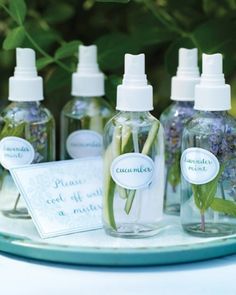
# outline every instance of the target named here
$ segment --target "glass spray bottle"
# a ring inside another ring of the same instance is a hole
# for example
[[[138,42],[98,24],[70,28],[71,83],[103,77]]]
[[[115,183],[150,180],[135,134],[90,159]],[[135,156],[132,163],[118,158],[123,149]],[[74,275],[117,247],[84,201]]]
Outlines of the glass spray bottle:
[[[165,133],[165,163],[166,177],[165,192],[164,211],[168,214],[179,215],[180,213],[181,180],[180,163],[181,149],[181,142],[182,132],[185,124],[193,115],[195,111],[193,108],[194,100],[194,89],[196,84],[199,83],[199,71],[197,63],[197,48],[191,49],[179,48],[179,63],[176,76],[172,77],[171,86],[171,97],[172,103],[161,115],[160,120],[163,125]]]
[[[145,73],[144,58],[144,54],[136,55],[125,54],[125,72],[122,85],[119,85],[117,91],[117,110],[120,112],[112,118],[106,125],[104,133],[104,143],[105,147],[104,160],[103,215],[103,220],[105,231],[110,235],[121,237],[131,237],[136,238],[150,236],[157,233],[162,217],[164,189],[164,142],[163,129],[159,121],[148,112],[153,109],[153,99],[152,86],[148,85]]]
[[[203,54],[203,70],[200,83],[195,87],[195,103],[194,108],[198,111],[195,115],[187,124],[183,132],[181,164],[181,169],[183,177],[182,186],[181,221],[184,230],[193,235],[204,237],[220,236],[236,233],[236,120],[226,112],[231,108],[230,97],[230,86],[225,83],[224,76],[222,72],[222,54],[217,54],[209,55]]]
[[[35,53],[32,49],[26,48],[16,48],[16,64],[14,76],[10,78],[9,85],[9,100],[12,102],[0,113],[0,209],[3,215],[14,218],[30,218],[24,202],[17,189],[9,173],[9,169],[17,166],[50,161],[55,160],[55,125],[53,117],[47,108],[40,103],[43,99],[43,83],[42,78],[38,76],[35,64]]]
[[[112,116],[113,112],[108,103],[103,99],[104,91],[104,75],[99,70],[97,62],[97,48],[95,45],[87,46],[80,45],[79,48],[79,61],[77,71],[72,77],[72,95],[75,97],[65,105],[61,113],[61,159],[68,159],[93,156],[101,156],[103,148],[103,141],[102,137],[105,124]]]

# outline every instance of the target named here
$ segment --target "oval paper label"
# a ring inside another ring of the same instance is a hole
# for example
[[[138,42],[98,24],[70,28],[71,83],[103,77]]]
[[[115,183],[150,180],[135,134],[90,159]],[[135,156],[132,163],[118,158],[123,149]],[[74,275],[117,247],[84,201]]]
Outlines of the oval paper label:
[[[209,182],[215,178],[218,174],[220,167],[219,162],[215,155],[207,150],[200,148],[187,148],[183,153],[181,157],[181,170],[184,177],[189,183],[196,184],[204,184]]]
[[[88,130],[78,130],[80,131],[75,131],[70,134],[67,139],[66,143],[66,147],[67,151],[71,158],[75,158],[74,159],[82,157],[87,157],[100,156],[102,155],[103,145],[103,141],[102,136],[98,133],[94,131]]]
[[[17,137],[11,136],[3,138],[0,142],[0,162],[3,167],[7,169],[10,169],[18,166],[23,165],[31,164],[34,160],[35,152],[33,147],[29,142],[24,139]]]
[[[111,166],[111,175],[113,179],[116,183],[122,187],[129,189],[139,189],[147,187],[151,183],[154,173],[154,165],[153,160],[149,157],[145,155],[138,153],[126,153],[114,159]]]

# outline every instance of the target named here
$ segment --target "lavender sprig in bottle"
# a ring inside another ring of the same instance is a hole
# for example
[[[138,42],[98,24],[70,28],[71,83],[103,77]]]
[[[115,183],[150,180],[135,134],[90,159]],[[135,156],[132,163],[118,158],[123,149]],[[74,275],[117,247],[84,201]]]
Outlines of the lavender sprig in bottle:
[[[10,78],[9,87],[9,100],[12,102],[0,113],[0,209],[3,215],[12,218],[30,218],[29,214],[24,202],[17,189],[9,173],[9,169],[21,165],[51,161],[55,159],[55,126],[54,119],[49,110],[40,103],[43,98],[43,91],[42,78],[37,75],[35,64],[35,53],[32,49],[26,48],[17,48],[17,64],[15,68],[14,76]]]
[[[199,83],[199,72],[197,64],[197,49],[189,49],[181,48],[179,51],[179,64],[176,76],[172,78],[171,89],[171,97],[172,103],[161,115],[160,120],[163,125],[165,133],[165,168],[166,172],[165,195],[164,211],[168,214],[179,215],[180,211],[180,197],[181,193],[180,186],[181,179],[180,164],[182,131],[187,121],[192,117],[195,112],[193,108],[194,100],[194,88],[197,83]]]
[[[235,200],[236,174],[236,121],[226,112],[231,108],[230,99],[230,86],[225,83],[224,76],[222,72],[222,54],[209,55],[203,54],[203,72],[201,76],[200,84],[196,86],[195,93],[195,105],[194,107],[197,111],[193,119],[188,122],[183,132],[181,164],[181,168],[183,176],[182,184],[181,222],[185,231],[193,235],[204,237],[212,237],[232,234],[236,232],[236,204]]]

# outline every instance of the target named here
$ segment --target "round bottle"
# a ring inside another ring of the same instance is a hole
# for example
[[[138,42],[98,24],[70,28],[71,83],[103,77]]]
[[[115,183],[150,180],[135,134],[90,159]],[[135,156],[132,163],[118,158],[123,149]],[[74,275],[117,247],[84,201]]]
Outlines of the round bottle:
[[[122,85],[118,86],[117,95],[117,109],[120,112],[112,118],[106,125],[104,133],[104,142],[105,150],[104,157],[103,222],[106,233],[113,236],[134,238],[151,236],[157,233],[160,226],[160,222],[162,218],[164,189],[164,142],[163,129],[159,121],[148,112],[153,109],[152,94],[152,87],[148,85],[144,69],[144,54],[136,55],[125,54],[125,72]]]
[[[104,75],[99,70],[97,62],[97,49],[95,45],[89,46],[80,46],[79,47],[79,62],[77,72],[72,75],[72,91],[73,99],[66,104],[62,110],[61,115],[61,159],[70,159],[83,157],[102,156],[103,146],[103,139],[102,137],[105,124],[111,117],[113,113],[112,109],[102,96],[104,95]]]
[[[164,128],[165,134],[165,193],[164,210],[166,214],[180,215],[181,178],[180,164],[181,148],[181,141],[183,129],[187,121],[192,117],[195,112],[193,108],[194,102],[194,89],[196,84],[199,83],[199,71],[197,63],[197,48],[191,49],[179,48],[179,63],[176,76],[172,77],[171,88],[171,97],[172,103],[161,115],[160,120]]]
[[[15,218],[30,218],[29,214],[23,199],[20,195],[8,170],[17,166],[50,161],[55,160],[55,127],[54,118],[47,108],[42,105],[40,101],[43,100],[42,82],[42,78],[37,75],[35,64],[35,53],[32,49],[24,48],[17,48],[17,67],[16,65],[14,76],[10,78],[9,89],[9,100],[12,101],[0,114],[0,183],[0,210],[4,216]]]
[[[203,54],[203,71],[200,84],[196,86],[195,93],[195,109],[198,111],[193,118],[186,126],[183,133],[181,162],[182,182],[181,222],[185,231],[193,235],[204,237],[210,237],[228,235],[236,232],[236,121],[227,112],[230,108],[230,86],[225,84],[224,77],[222,73],[222,54],[207,55]]]

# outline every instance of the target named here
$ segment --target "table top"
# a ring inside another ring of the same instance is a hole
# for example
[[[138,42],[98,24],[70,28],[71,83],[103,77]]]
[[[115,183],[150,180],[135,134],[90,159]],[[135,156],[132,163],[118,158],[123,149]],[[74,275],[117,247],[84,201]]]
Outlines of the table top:
[[[26,295],[30,294],[39,295],[55,294],[60,295],[68,295],[72,294],[89,295],[93,294],[100,295],[122,295],[146,295],[159,294],[163,295],[170,294],[188,294],[195,295],[201,294],[208,295],[219,294],[236,295],[236,289],[235,277],[236,271],[236,255],[233,255],[207,261],[184,264],[150,267],[104,267],[76,266],[61,264],[48,263],[25,259],[0,253],[0,294],[13,295]]]

